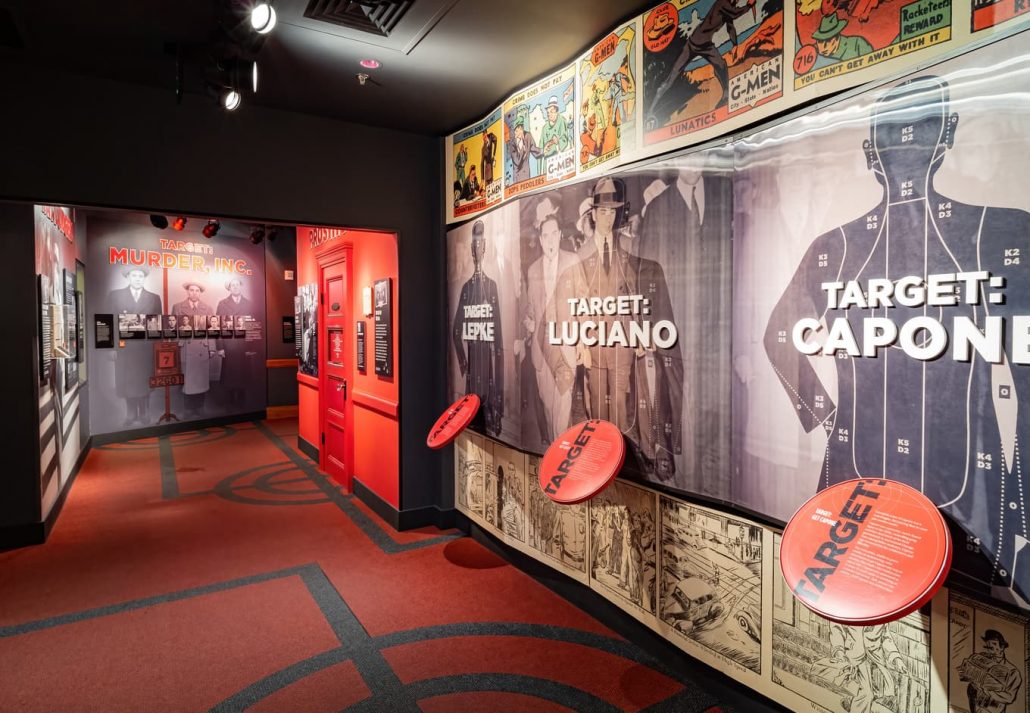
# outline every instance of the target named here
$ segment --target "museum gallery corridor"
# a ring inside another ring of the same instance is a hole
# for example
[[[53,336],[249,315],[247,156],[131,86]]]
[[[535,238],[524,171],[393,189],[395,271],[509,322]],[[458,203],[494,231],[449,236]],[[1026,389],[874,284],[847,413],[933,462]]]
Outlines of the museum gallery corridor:
[[[432,529],[397,534],[359,501],[338,491],[296,447],[295,420],[250,423],[97,447],[89,454],[52,535],[45,544],[0,554],[0,710],[182,711],[497,710],[628,710],[723,711],[711,694],[668,671],[642,651],[469,538]]]

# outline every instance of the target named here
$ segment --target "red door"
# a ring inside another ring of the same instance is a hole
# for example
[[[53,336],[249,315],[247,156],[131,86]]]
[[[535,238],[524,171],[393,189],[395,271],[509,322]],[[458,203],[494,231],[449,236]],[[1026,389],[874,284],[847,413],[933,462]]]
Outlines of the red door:
[[[348,273],[349,261],[345,253],[335,262],[322,265],[322,292],[323,297],[320,343],[325,346],[321,351],[320,379],[322,412],[322,430],[324,443],[320,467],[349,492],[351,488],[352,466],[352,438],[350,416],[351,412],[348,392],[352,353],[349,325],[350,303],[348,287]]]

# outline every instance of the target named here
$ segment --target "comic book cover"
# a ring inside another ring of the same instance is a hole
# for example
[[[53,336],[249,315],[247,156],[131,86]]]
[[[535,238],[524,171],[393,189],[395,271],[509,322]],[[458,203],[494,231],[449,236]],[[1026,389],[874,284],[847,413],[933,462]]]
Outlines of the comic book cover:
[[[820,81],[877,65],[922,49],[946,42],[951,38],[951,0],[799,0],[795,6],[796,26],[794,70],[794,87],[800,89]]]
[[[523,192],[576,176],[574,129],[575,122],[575,65],[571,65],[540,82],[510,97],[503,106],[505,197],[509,198]]]
[[[713,127],[727,119],[783,96],[783,0],[673,0],[658,5],[644,15],[643,32],[643,65],[644,87],[643,103],[644,143],[650,145]]]
[[[636,36],[637,22],[630,22],[612,32],[594,46],[578,63],[580,112],[579,141],[579,163],[581,171],[586,171],[606,163],[635,148],[636,142],[636,79],[637,75]]]
[[[479,212],[499,202],[503,196],[501,172],[502,149],[500,145],[501,133],[501,108],[499,107],[485,119],[455,134],[452,143],[453,216],[457,218]]]
[[[1025,0],[972,0],[971,7],[971,32],[977,32],[995,27],[1003,23],[1026,14],[1030,9],[1030,4]]]

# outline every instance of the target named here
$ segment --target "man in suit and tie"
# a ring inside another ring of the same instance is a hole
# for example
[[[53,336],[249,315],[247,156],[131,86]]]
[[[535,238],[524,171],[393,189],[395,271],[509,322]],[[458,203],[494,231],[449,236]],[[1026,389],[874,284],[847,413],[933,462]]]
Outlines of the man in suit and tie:
[[[183,387],[185,414],[186,420],[202,417],[207,393],[210,388],[210,361],[213,351],[211,341],[205,338],[182,342],[184,383]],[[202,300],[201,296],[205,289],[198,281],[190,280],[183,284],[186,295],[185,299],[173,306],[173,314],[180,316],[203,316],[204,321],[194,320],[194,325],[202,324],[206,326],[206,318],[215,313],[210,305]]]
[[[241,408],[245,402],[246,390],[253,380],[252,369],[252,358],[255,352],[248,352],[248,344],[246,340],[224,339],[219,344],[220,351],[224,354],[225,361],[223,365],[221,384],[227,389],[230,404]],[[253,304],[243,294],[243,284],[239,277],[234,276],[225,283],[225,289],[229,294],[217,304],[216,314],[220,316],[254,316]],[[233,337],[230,333],[224,336]]]
[[[682,419],[685,471],[677,484],[684,487],[702,477],[728,477],[729,431],[729,407],[722,395],[729,392],[730,357],[728,332],[730,296],[732,192],[728,155],[711,150],[705,153],[703,161],[695,166],[683,165],[674,173],[655,180],[645,190],[638,250],[641,256],[656,261],[665,267],[672,307],[677,317],[682,349],[682,372],[685,376],[681,407],[688,415]]]
[[[576,349],[571,346],[556,347],[549,344],[547,336],[548,322],[561,322],[568,306],[554,302],[558,280],[569,270],[579,270],[578,258],[574,253],[560,249],[562,233],[556,214],[544,216],[539,229],[542,256],[531,264],[527,274],[528,310],[522,321],[531,345],[530,353],[545,417],[548,444],[569,427],[576,362]]]
[[[126,417],[123,427],[128,429],[138,422],[140,426],[148,424],[149,377],[151,373],[152,356],[146,342],[127,341],[125,348],[112,353],[115,360],[115,393],[126,402]],[[107,295],[107,309],[114,314],[159,314],[163,311],[161,297],[145,288],[144,284],[149,272],[144,266],[129,266],[121,272],[128,282],[125,287],[113,290]]]

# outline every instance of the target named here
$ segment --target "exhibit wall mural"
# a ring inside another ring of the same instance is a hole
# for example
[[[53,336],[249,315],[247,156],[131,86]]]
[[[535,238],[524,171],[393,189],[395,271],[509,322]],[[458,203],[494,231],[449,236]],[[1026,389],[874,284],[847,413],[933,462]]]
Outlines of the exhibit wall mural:
[[[106,344],[93,337],[90,386],[92,427],[98,434],[261,411],[266,407],[264,250],[226,228],[209,240],[191,226],[180,232],[156,230],[145,215],[127,214],[114,217],[94,217],[89,224],[88,242],[91,267],[86,284],[92,324],[112,315],[110,341]]]
[[[498,111],[447,137],[446,185],[453,188],[453,203],[448,201],[447,222],[459,222],[490,208],[501,198],[500,185],[491,190],[483,174],[500,177],[489,157],[498,149],[496,166],[505,165],[504,200],[557,182],[611,170],[617,166],[707,141],[824,96],[896,75],[994,36],[1020,29],[1030,6],[1017,0],[664,0],[598,38],[574,64],[578,86],[574,121],[565,104],[573,98],[549,89],[565,81],[567,70],[554,69],[551,75],[503,100],[504,136],[499,133]],[[566,121],[575,124],[575,163],[571,171],[560,143],[549,143]],[[516,127],[519,116],[523,116],[523,136]],[[557,104],[555,122],[547,107]]]
[[[36,205],[34,209],[34,222],[36,257],[37,305],[39,343],[35,346],[39,358],[40,468],[41,518],[45,518],[74,471],[75,465],[89,436],[89,430],[79,374],[85,348],[78,323],[84,306],[82,293],[78,286],[77,261],[84,258],[86,216],[70,208]]]
[[[554,550],[555,527],[530,521],[527,542],[505,541],[589,585],[679,646],[789,707],[839,711],[1024,711],[1030,670],[1027,490],[1022,481],[1022,444],[1030,438],[1020,401],[1030,387],[1030,317],[1022,303],[1030,226],[1030,202],[1020,180],[1030,146],[1030,33],[1023,32],[717,147],[519,197],[448,234],[452,351],[490,355],[451,375],[451,396],[490,387],[498,363],[504,365],[504,389],[476,394],[501,405],[501,425],[458,444],[488,484],[498,449],[526,451],[532,490],[537,456],[564,427],[591,416],[616,422],[628,440],[627,464],[615,485],[586,504],[586,575]],[[859,630],[830,623],[799,605],[778,572],[778,528],[811,495],[844,479],[882,475],[917,488],[938,505],[951,526],[956,551],[948,588],[928,606],[898,622]],[[471,504],[483,501],[459,487],[457,506],[487,530],[497,527]],[[478,264],[482,290],[458,305],[457,294],[477,273],[468,262]],[[545,512],[531,492],[526,516]]]

